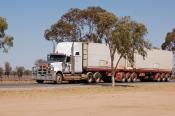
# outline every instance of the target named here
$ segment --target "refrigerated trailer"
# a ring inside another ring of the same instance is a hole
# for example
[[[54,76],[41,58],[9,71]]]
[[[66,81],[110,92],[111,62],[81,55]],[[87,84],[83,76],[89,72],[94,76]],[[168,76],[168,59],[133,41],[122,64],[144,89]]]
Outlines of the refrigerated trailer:
[[[64,81],[85,80],[90,83],[95,82],[110,81],[111,77],[111,62],[110,58],[109,47],[105,44],[97,43],[75,42],[62,42],[57,45],[55,52],[47,56],[47,63],[44,63],[37,66],[33,67],[33,79],[39,83],[43,83],[43,81],[53,81],[56,83],[61,83]],[[135,82],[138,80],[143,81],[147,80],[156,81],[169,81],[171,78],[173,62],[173,57],[172,52],[158,49],[147,50],[147,55],[144,59],[140,54],[134,53],[134,63],[132,66],[127,59],[123,58],[119,62],[115,76],[115,80],[119,82]],[[119,54],[116,53],[114,59],[114,64],[119,60]]]

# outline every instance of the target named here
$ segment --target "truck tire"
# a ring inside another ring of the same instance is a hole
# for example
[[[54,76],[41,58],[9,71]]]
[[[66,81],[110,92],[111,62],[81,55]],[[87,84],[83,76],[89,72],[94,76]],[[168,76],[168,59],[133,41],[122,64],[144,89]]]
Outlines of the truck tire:
[[[128,84],[129,83],[131,82],[131,78],[129,77],[127,80]]]
[[[119,72],[120,76],[119,74],[117,78],[119,78],[115,80],[121,83],[125,83],[127,81],[126,77],[126,73],[122,72]]]
[[[160,82],[161,80],[161,78],[159,76],[157,79],[157,82]]]
[[[161,74],[159,73],[157,73],[154,78],[153,80],[159,82],[161,81]]]
[[[126,81],[125,77],[124,79],[123,77],[121,80],[122,83],[125,83]]]
[[[131,82],[131,74],[130,73],[126,73],[125,77],[127,82]]]
[[[164,76],[162,79],[162,82],[166,82],[166,78]]]
[[[170,81],[170,77],[171,77],[169,73],[168,72],[165,76],[165,82],[166,82]]]
[[[170,81],[170,77],[168,77],[167,79],[166,77],[166,82],[169,82]]]
[[[165,82],[165,73],[162,73],[160,77],[161,77],[161,81],[164,82]]]
[[[92,83],[93,81],[93,73],[92,72],[88,72],[86,75],[87,77],[87,81],[88,83]]]
[[[132,82],[136,82],[137,80],[137,74],[136,73],[132,73],[131,76],[131,80]]]
[[[96,83],[99,83],[101,80],[102,75],[98,72],[95,72],[93,75],[94,78]]]
[[[45,80],[36,80],[37,83],[42,84],[44,81]]]
[[[63,79],[63,78],[62,74],[58,73],[57,72],[56,77],[55,83],[60,84],[62,83]]]

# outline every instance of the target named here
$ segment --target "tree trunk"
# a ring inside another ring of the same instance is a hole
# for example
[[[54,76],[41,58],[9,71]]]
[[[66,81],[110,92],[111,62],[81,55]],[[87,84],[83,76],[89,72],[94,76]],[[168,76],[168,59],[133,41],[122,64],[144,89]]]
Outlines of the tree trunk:
[[[112,87],[115,87],[115,71],[113,69],[112,74]]]
[[[113,65],[114,61],[114,57],[111,57],[111,61],[112,75],[112,87],[115,87],[115,76],[117,69],[118,65],[120,61],[123,56],[124,55],[120,55],[120,56],[114,68],[114,63]],[[114,56],[114,55],[113,54],[113,56]]]
[[[114,69],[114,63],[113,65],[114,61],[114,53],[113,55],[111,51],[110,53],[111,59],[111,74],[112,86],[113,88],[115,85],[115,77],[114,77],[115,75],[114,72],[115,74]]]

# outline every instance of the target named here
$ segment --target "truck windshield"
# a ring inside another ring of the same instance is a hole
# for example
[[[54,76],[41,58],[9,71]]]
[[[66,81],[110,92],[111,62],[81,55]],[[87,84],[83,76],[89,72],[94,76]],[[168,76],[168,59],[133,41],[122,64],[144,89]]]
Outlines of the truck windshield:
[[[48,55],[47,60],[50,61],[64,62],[66,57],[66,55]]]

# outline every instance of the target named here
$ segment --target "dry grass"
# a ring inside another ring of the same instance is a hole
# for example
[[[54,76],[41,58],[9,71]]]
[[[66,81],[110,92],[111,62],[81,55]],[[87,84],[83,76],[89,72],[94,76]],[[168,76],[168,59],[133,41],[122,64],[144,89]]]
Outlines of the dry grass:
[[[15,76],[11,75],[8,77],[4,75],[0,78],[0,81],[25,81],[32,80],[32,76],[30,75],[24,75],[21,77],[16,76],[18,75]]]
[[[105,86],[85,87],[81,87],[57,88],[49,88],[51,89],[45,88],[35,88],[24,90],[19,89],[15,90],[0,90],[0,98],[7,97],[5,96],[12,97],[19,97],[23,98],[25,95],[25,97],[29,97],[40,98],[40,96],[51,97],[67,96],[86,95],[103,94],[111,94],[120,93],[137,92],[145,92],[162,91],[166,91],[166,90],[170,91],[174,91],[175,89],[175,84],[173,83],[166,83],[162,84],[148,84],[140,85],[142,84],[126,85],[115,85],[117,86],[113,88],[110,86]]]
[[[136,84],[129,86],[117,86],[114,88],[108,86],[90,87],[85,87],[63,88],[35,88],[27,90],[24,89],[20,90],[19,89],[15,90],[6,90],[0,89],[0,103],[1,101],[0,110],[0,116],[49,116],[47,115],[56,116],[89,116],[117,116],[115,115],[124,116],[167,116],[174,116],[175,112],[175,100],[174,102],[175,94],[175,87],[174,83],[165,83],[163,84],[146,84],[142,85],[140,84]]]

